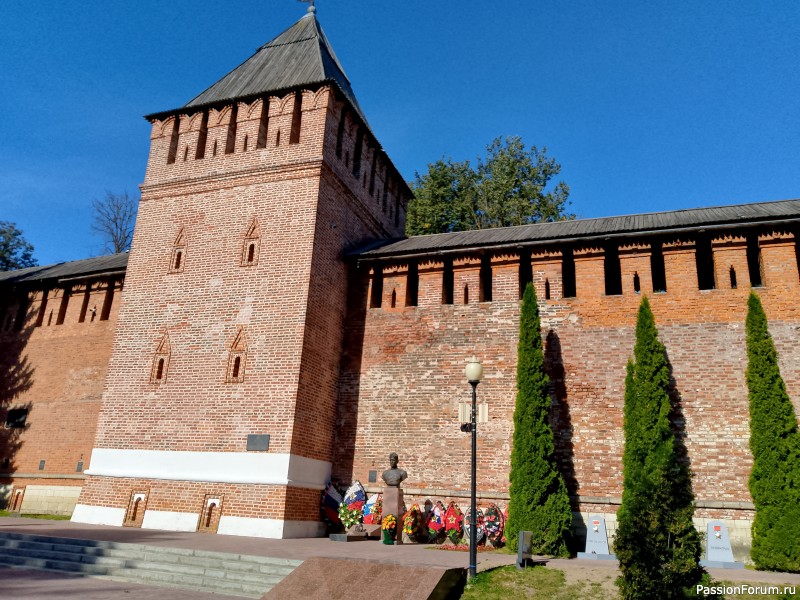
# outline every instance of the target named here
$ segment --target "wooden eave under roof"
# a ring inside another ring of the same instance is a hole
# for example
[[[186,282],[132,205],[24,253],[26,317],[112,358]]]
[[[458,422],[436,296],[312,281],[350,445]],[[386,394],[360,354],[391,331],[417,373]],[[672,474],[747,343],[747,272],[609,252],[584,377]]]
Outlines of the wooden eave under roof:
[[[728,229],[761,225],[800,225],[800,199],[639,214],[621,216],[540,223],[520,226],[418,236],[402,239],[377,242],[351,253],[351,257],[361,261],[407,258],[435,254],[477,251],[631,237],[640,237],[706,230]]]
[[[67,280],[90,279],[90,278],[122,275],[126,271],[129,253],[125,252],[116,254],[54,264],[43,266],[30,267],[23,269],[0,272],[0,285],[6,284],[37,283],[44,281],[57,282]]]

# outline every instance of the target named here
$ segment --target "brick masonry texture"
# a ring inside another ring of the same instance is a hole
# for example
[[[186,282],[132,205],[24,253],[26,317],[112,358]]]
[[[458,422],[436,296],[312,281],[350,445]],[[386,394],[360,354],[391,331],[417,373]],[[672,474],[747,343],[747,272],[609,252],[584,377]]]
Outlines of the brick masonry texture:
[[[343,339],[348,269],[342,253],[374,240],[399,235],[404,219],[389,212],[390,204],[396,211],[399,187],[387,165],[378,160],[376,144],[366,136],[360,177],[347,162],[354,153],[356,126],[344,128],[341,140],[337,139],[344,106],[329,87],[303,91],[300,143],[289,143],[295,94],[269,98],[269,125],[266,148],[256,147],[263,100],[238,104],[237,140],[232,153],[222,152],[232,112],[229,107],[209,111],[205,158],[195,159],[202,113],[181,116],[177,161],[168,162],[175,117],[153,123],[152,148],[128,268],[128,286],[114,347],[96,442],[98,448],[220,452],[245,452],[248,434],[270,434],[270,452],[287,453],[324,461],[332,461],[340,346]],[[226,499],[223,506],[224,515],[283,518],[285,493],[293,500],[285,512],[299,521],[318,518],[318,491],[309,504],[306,491],[270,489]],[[99,506],[124,505],[138,482],[126,478],[110,487],[103,477],[91,476],[80,503]],[[182,511],[181,496],[168,491],[167,483],[149,482],[148,509]],[[244,359],[241,373],[235,379],[230,376],[232,346],[241,332],[246,342],[234,348]],[[257,223],[258,260],[242,260],[253,237],[253,223]],[[206,491],[194,486],[174,483],[175,490],[189,487],[201,502]],[[262,502],[272,503],[266,513]]]
[[[724,235],[714,241],[717,289],[699,291],[692,240],[671,240],[664,250],[667,292],[652,293],[649,245],[635,244],[620,249],[623,294],[605,296],[603,251],[596,248],[576,248],[576,298],[562,298],[561,264],[554,249],[533,254],[531,264],[542,316],[542,332],[554,399],[552,411],[558,458],[578,511],[615,512],[622,490],[623,411],[625,366],[633,348],[636,313],[643,293],[648,295],[673,371],[674,426],[688,453],[700,518],[752,519],[751,502],[747,486],[752,460],[749,450],[749,406],[744,375],[746,364],[744,324],[749,283],[744,238]],[[370,470],[383,471],[389,450],[397,450],[410,477],[404,485],[440,498],[469,491],[470,439],[458,429],[458,403],[470,401],[470,389],[462,375],[467,358],[475,353],[484,364],[484,379],[478,388],[478,400],[489,404],[490,421],[478,429],[478,489],[487,501],[507,497],[519,318],[519,256],[493,256],[493,302],[477,303],[478,273],[458,267],[470,263],[465,257],[454,259],[454,305],[442,305],[442,262],[419,258],[419,306],[389,305],[393,289],[403,298],[408,265],[396,262],[381,266],[367,263],[354,268],[337,419],[338,443],[333,473],[344,482],[367,479]],[[789,393],[799,410],[798,271],[794,237],[780,232],[761,232],[761,268],[764,286],[757,290],[765,306]],[[383,269],[383,308],[368,308],[369,270]],[[730,290],[729,266],[737,268],[739,287]],[[634,272],[640,277],[640,294],[633,291]],[[545,300],[545,280],[550,284],[551,300]],[[464,285],[469,286],[468,304],[464,304]]]
[[[409,190],[374,138],[334,87],[322,84],[302,90],[152,117],[151,147],[124,288],[122,276],[14,289],[0,298],[0,342],[4,343],[3,375],[13,374],[2,401],[31,409],[25,429],[3,429],[6,464],[0,490],[25,504],[59,490],[74,503],[75,486],[81,486],[80,505],[126,510],[129,526],[141,526],[147,510],[196,514],[201,528],[214,532],[223,516],[315,522],[319,517],[319,490],[286,485],[243,484],[84,475],[92,449],[245,453],[249,434],[270,434],[269,451],[332,463],[334,480],[344,485],[382,473],[393,450],[408,473],[405,504],[441,499],[469,506],[471,438],[459,431],[459,404],[472,400],[463,368],[473,354],[485,365],[478,402],[488,405],[489,421],[478,426],[479,502],[506,506],[513,425],[521,282],[529,271],[539,297],[547,366],[552,388],[552,419],[558,460],[573,500],[577,532],[590,513],[606,514],[612,535],[622,490],[624,368],[633,350],[635,317],[643,294],[648,296],[673,370],[673,425],[692,469],[698,524],[717,517],[729,522],[738,552],[746,553],[753,508],[747,485],[751,467],[744,322],[752,268],[758,268],[762,298],[790,397],[800,413],[800,282],[796,225],[773,228],[756,224],[701,235],[712,242],[713,266],[702,291],[697,266],[697,233],[676,233],[520,248],[455,252],[381,261],[349,257],[355,249],[403,235]],[[652,282],[650,243],[656,241],[663,249],[666,292]],[[209,499],[220,498],[221,508],[205,526],[200,518]],[[563,270],[564,256],[574,256],[574,269]],[[452,275],[452,289],[445,289],[445,272]],[[747,257],[756,239],[760,255]],[[16,315],[26,315],[15,332]],[[380,479],[367,490],[380,491]]]
[[[71,486],[82,486],[83,468],[88,466],[95,435],[103,388],[111,351],[111,344],[116,327],[122,287],[122,277],[111,280],[97,278],[45,288],[24,290],[26,316],[20,332],[9,326],[0,333],[3,350],[3,379],[9,387],[2,392],[13,394],[0,412],[0,420],[5,424],[8,409],[28,408],[25,428],[3,428],[0,449],[0,471],[16,489],[23,489],[28,485]],[[20,309],[20,297],[15,294],[0,298],[0,314],[15,313]],[[114,288],[106,319],[102,319],[104,303],[110,287]],[[39,509],[29,502],[27,508],[34,513]]]

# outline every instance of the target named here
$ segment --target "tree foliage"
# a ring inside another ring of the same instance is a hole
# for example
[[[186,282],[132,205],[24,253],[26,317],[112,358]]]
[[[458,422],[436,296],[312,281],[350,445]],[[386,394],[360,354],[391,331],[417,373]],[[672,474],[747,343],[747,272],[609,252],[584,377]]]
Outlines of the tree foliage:
[[[14,223],[6,221],[0,221],[0,271],[5,271],[19,269],[38,265],[33,256],[34,247],[23,238],[23,232],[17,228]]]
[[[128,251],[131,245],[137,210],[137,201],[129,196],[127,191],[120,195],[107,191],[104,199],[100,200],[96,199],[92,201],[93,216],[92,229],[102,237],[104,244],[104,250],[108,253],[118,253]]]
[[[544,361],[538,305],[533,285],[529,283],[525,289],[521,313],[517,371],[517,395],[514,416],[513,448],[511,456],[509,517],[506,536],[510,547],[516,551],[519,531],[532,531],[532,553],[561,556],[567,555],[567,543],[572,521],[572,512],[564,479],[558,470],[554,454],[553,434],[549,420],[551,400],[548,392],[549,382],[544,370]]]
[[[412,186],[415,196],[408,209],[406,229],[407,235],[416,235],[510,226],[575,218],[567,212],[569,189],[565,182],[559,182],[551,190],[546,191],[549,181],[560,172],[561,166],[552,158],[546,157],[546,149],[539,150],[534,146],[528,149],[520,137],[509,137],[504,140],[498,138],[488,145],[486,159],[478,158],[474,168],[469,161],[459,162],[444,158],[428,165],[428,172],[423,175],[417,174]]]
[[[795,411],[780,373],[775,346],[768,331],[767,319],[758,296],[751,292],[748,302],[748,313],[746,319],[746,331],[748,362],[746,374],[750,407],[750,446],[754,461],[749,484],[756,511],[752,529],[751,557],[759,569],[800,572],[800,463],[800,435]]]
[[[643,298],[637,318],[634,360],[628,362],[625,386],[623,476],[623,494],[614,546],[622,574],[618,581],[622,598],[626,600],[681,598],[703,579],[704,572],[699,563],[701,552],[700,536],[693,524],[694,502],[688,466],[677,458],[676,439],[670,424],[671,403],[669,395],[670,373],[664,346],[659,340],[654,318],[647,298]]]

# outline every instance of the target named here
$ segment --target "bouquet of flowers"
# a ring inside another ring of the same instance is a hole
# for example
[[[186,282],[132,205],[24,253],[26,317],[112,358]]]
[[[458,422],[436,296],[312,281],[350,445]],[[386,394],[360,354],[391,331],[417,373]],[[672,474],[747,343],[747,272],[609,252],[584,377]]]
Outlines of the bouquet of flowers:
[[[403,522],[403,528],[402,532],[409,538],[409,541],[417,541],[420,536],[422,529],[422,515],[419,505],[415,503],[408,512],[404,515]]]
[[[348,506],[342,503],[339,508],[338,512],[339,518],[346,531],[349,530],[352,526],[361,522],[362,513],[361,512],[361,508],[348,508]]]
[[[381,526],[383,539],[381,540],[385,544],[390,545],[394,543],[395,534],[397,525],[397,520],[395,516],[390,514],[383,518]]]

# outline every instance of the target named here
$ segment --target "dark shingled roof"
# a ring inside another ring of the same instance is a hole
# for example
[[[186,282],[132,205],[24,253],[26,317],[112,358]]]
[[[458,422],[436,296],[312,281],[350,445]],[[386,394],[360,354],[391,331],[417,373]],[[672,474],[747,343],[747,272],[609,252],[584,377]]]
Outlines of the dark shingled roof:
[[[124,271],[127,267],[128,252],[55,264],[46,266],[40,266],[10,271],[0,272],[0,284],[9,283],[37,282],[45,280],[56,280]]]
[[[400,240],[382,242],[379,248],[375,243],[352,254],[362,259],[373,259],[429,253],[459,251],[482,248],[540,244],[585,239],[654,234],[701,228],[715,228],[747,225],[776,221],[784,222],[800,220],[800,200],[779,201],[641,214],[622,216],[564,221],[451,233],[417,236]]]
[[[179,109],[155,114],[148,117],[157,117],[194,108],[228,102],[232,100],[325,83],[335,83],[347,98],[366,125],[367,121],[358,103],[345,73],[313,12],[309,12],[292,26],[277,37],[260,48],[246,61]]]

